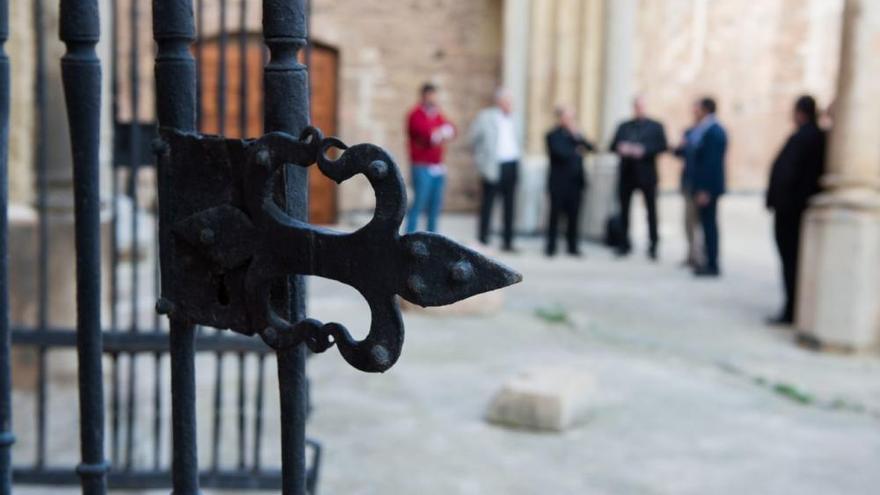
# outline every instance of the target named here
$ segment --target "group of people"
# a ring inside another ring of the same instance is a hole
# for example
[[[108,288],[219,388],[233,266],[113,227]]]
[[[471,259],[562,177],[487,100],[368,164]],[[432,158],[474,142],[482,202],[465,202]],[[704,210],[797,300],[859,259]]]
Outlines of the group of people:
[[[657,213],[658,174],[657,159],[663,153],[673,153],[683,161],[680,186],[685,205],[684,225],[688,248],[683,264],[700,277],[720,276],[718,206],[726,190],[725,169],[728,135],[717,117],[717,103],[710,97],[699,98],[692,106],[692,123],[675,146],[669,146],[663,124],[647,116],[643,97],[635,97],[633,104],[633,117],[619,125],[608,149],[619,157],[617,189],[619,212],[608,221],[608,238],[618,256],[628,256],[632,250],[629,229],[631,204],[634,193],[641,192],[646,207],[649,239],[647,254],[652,261],[658,258],[659,235]],[[775,214],[775,236],[782,263],[786,302],[781,314],[773,319],[776,324],[793,322],[801,222],[811,196],[820,190],[819,179],[824,169],[825,133],[819,126],[816,101],[805,95],[795,102],[793,114],[795,130],[773,163],[765,205]],[[502,247],[503,251],[514,251],[515,194],[522,152],[514,123],[511,95],[503,88],[496,91],[493,105],[479,113],[470,128],[468,136],[474,162],[482,181],[482,201],[479,214],[478,241],[489,244],[492,214],[496,198],[501,197],[503,206]],[[560,221],[565,220],[567,253],[580,257],[580,211],[587,179],[583,164],[583,156],[598,149],[577,127],[574,110],[561,105],[555,112],[557,123],[547,134],[549,215],[547,223],[545,253],[551,257],[556,255]],[[427,216],[427,229],[435,232],[442,205],[446,171],[443,159],[444,144],[457,136],[458,131],[443,115],[437,104],[437,88],[430,83],[422,86],[420,102],[409,114],[407,128],[409,138],[414,199],[408,213],[407,232],[416,231],[421,215]]]

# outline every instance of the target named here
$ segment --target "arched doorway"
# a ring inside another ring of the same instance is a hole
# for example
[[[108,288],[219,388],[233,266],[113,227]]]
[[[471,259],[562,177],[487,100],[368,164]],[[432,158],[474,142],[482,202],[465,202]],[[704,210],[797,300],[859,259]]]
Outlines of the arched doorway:
[[[266,51],[260,36],[249,36],[245,45],[245,58],[242,62],[241,44],[237,35],[232,34],[227,37],[225,53],[222,58],[219,39],[205,40],[195,47],[200,77],[200,132],[212,134],[221,134],[231,137],[254,137],[262,134],[263,124],[263,69]],[[337,134],[338,92],[338,52],[332,47],[319,43],[313,43],[309,50],[302,51],[301,58],[310,57],[311,118],[313,123],[328,136]],[[309,174],[310,217],[309,221],[314,224],[331,224],[337,220],[337,185],[313,167]],[[225,65],[225,77],[221,81],[221,63]],[[225,95],[222,101],[218,98],[221,93]],[[243,107],[241,101],[247,101]]]

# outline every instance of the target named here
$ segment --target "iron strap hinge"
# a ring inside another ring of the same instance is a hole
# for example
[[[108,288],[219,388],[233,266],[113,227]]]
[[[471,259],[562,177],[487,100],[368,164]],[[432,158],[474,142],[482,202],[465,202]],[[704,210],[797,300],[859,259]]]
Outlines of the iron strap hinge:
[[[323,352],[335,343],[346,361],[360,370],[381,373],[397,362],[402,349],[404,328],[396,296],[422,306],[441,306],[519,282],[521,275],[501,264],[437,234],[420,232],[400,237],[399,231],[406,207],[406,189],[398,167],[386,151],[369,143],[348,147],[335,138],[324,138],[319,130],[308,127],[298,139],[283,133],[271,133],[254,140],[240,140],[161,129],[155,148],[158,157],[162,296],[156,309],[192,323],[231,330],[248,335],[259,334],[267,344],[275,348],[306,343],[313,352]],[[282,209],[284,172],[287,167],[308,167],[315,164],[326,177],[340,183],[362,173],[375,191],[376,205],[373,217],[365,226],[349,234],[315,226],[292,218]],[[307,319],[293,323],[284,319],[272,291],[292,275],[314,275],[338,281],[356,288],[369,305],[372,319],[368,335],[362,340],[355,340],[343,325]],[[335,160],[327,155],[333,148],[344,151]]]

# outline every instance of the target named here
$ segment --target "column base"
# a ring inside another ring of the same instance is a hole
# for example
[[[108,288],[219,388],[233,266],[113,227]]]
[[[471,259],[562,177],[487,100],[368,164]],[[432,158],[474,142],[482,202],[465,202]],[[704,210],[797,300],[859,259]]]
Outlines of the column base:
[[[796,325],[800,333],[799,340],[816,349],[853,352],[877,348],[880,343],[880,248],[880,193],[865,190],[854,193],[832,193],[818,197],[807,213],[804,220],[799,273]]]

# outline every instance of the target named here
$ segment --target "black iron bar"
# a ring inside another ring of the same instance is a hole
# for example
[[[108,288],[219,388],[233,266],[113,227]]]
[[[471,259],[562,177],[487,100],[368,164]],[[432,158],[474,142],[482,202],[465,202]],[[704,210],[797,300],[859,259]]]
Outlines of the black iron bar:
[[[100,24],[97,0],[62,0],[60,6],[60,39],[66,43],[67,51],[62,60],[62,76],[68,113],[74,170],[74,193],[76,234],[77,337],[80,410],[81,463],[77,467],[84,494],[106,494],[106,476],[108,465],[104,457],[104,406],[102,364],[100,211],[99,162],[101,103],[101,64],[95,49],[100,37]]]
[[[238,358],[238,468],[244,471],[246,464],[246,456],[245,456],[246,442],[246,379],[245,352],[240,352],[237,354]]]
[[[306,6],[304,0],[263,0],[263,35],[271,56],[264,72],[265,109],[264,122],[266,132],[279,131],[298,136],[309,122],[308,73],[306,67],[297,61],[298,52],[307,44]],[[307,413],[307,387],[305,375],[306,346],[300,345],[278,350],[278,369],[281,412],[281,437],[283,493],[287,495],[304,495],[306,491],[305,424]],[[285,171],[285,209],[294,219],[307,221],[308,205],[307,191],[308,175],[305,167],[288,167]],[[289,321],[301,321],[304,317],[305,295],[304,277],[290,277],[287,287]]]
[[[150,332],[135,334],[110,332],[104,335],[104,352],[110,354],[124,352],[147,353],[169,353],[169,343],[167,335]],[[260,340],[237,335],[200,335],[197,340],[197,352],[201,353],[222,351],[229,352],[265,353],[273,350]],[[76,338],[74,333],[68,330],[51,328],[44,332],[37,333],[25,328],[14,326],[12,330],[12,341],[15,346],[63,348],[71,348],[76,346]]]
[[[203,131],[203,91],[204,85],[203,81],[204,57],[204,39],[203,35],[204,17],[204,0],[196,0],[196,25],[197,31],[195,45],[196,80],[196,130]]]
[[[48,125],[47,100],[46,51],[44,0],[35,0],[33,6],[34,12],[36,73],[35,78],[36,129],[35,136],[35,158],[37,181],[37,209],[39,217],[38,224],[38,264],[37,268],[38,290],[37,331],[44,331],[48,325],[49,297],[49,255],[48,170],[46,134]],[[36,465],[43,466],[46,461],[46,442],[47,362],[47,350],[40,347],[37,351],[36,450]]]
[[[248,137],[249,97],[248,43],[247,0],[240,0],[240,7],[239,30],[238,37],[240,57],[239,62],[239,76],[240,80],[239,93],[239,137],[244,138]]]
[[[119,264],[119,241],[118,237],[119,217],[119,187],[116,167],[118,161],[115,156],[110,176],[111,186],[111,216],[110,263],[111,267],[109,279],[110,287],[110,331],[116,331],[119,324],[119,310],[118,306],[119,290],[118,270]],[[114,352],[111,356],[110,438],[110,460],[113,465],[119,464],[120,446],[120,398],[119,354]],[[114,124],[120,122],[119,107],[119,63],[120,53],[118,40],[120,35],[119,24],[119,6],[117,1],[110,1],[111,25],[111,82],[112,112]]]
[[[140,168],[141,148],[139,105],[140,82],[139,65],[140,56],[139,43],[139,2],[132,1],[129,12],[130,30],[129,71],[130,100],[129,153],[129,192],[131,204],[131,244],[130,248],[131,280],[130,297],[131,315],[129,332],[134,333],[139,332],[139,305],[140,297],[139,256],[139,208],[138,177]],[[137,355],[130,352],[129,357],[127,392],[126,420],[125,470],[130,470],[133,465],[133,454],[136,425],[135,407],[137,394]]]
[[[217,109],[216,118],[216,133],[221,136],[226,134],[227,100],[227,0],[218,0],[219,13],[218,38],[218,53],[217,76],[215,91]],[[220,456],[222,440],[221,435],[223,416],[223,380],[224,356],[223,352],[217,352],[215,356],[216,365],[215,374],[214,403],[212,433],[211,472],[219,471]]]
[[[252,467],[255,473],[261,472],[261,460],[263,417],[264,391],[265,363],[265,354],[258,355],[256,371],[257,375],[257,379],[255,395],[254,418],[253,462]]]
[[[153,32],[158,48],[155,71],[156,85],[157,119],[160,126],[166,126],[185,131],[196,131],[196,93],[197,79],[195,62],[189,49],[195,39],[195,23],[192,0],[153,0]],[[172,479],[175,495],[193,495],[199,493],[196,417],[195,348],[196,329],[189,321],[176,317],[172,313],[169,331],[171,358],[172,430]],[[169,228],[163,221],[165,210],[160,208],[160,251],[171,248]],[[175,282],[163,272],[162,281],[164,294],[166,285]],[[158,174],[161,182],[164,171],[160,170]]]
[[[8,152],[10,97],[10,68],[9,59],[5,51],[5,44],[8,38],[8,0],[0,0],[0,495],[11,495],[11,448],[15,440],[12,432],[11,373],[10,359],[11,342],[8,304],[9,300],[8,285],[8,170]]]
[[[220,467],[221,437],[223,410],[223,382],[224,356],[223,352],[219,351],[215,355],[215,378],[214,389],[212,435],[211,468],[212,473],[219,471]],[[216,336],[222,339],[221,330],[216,330]]]

